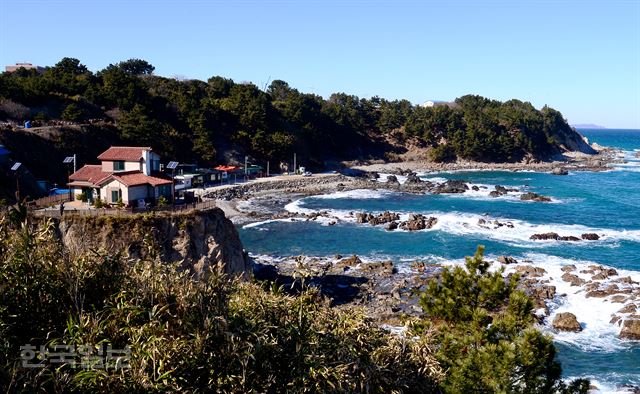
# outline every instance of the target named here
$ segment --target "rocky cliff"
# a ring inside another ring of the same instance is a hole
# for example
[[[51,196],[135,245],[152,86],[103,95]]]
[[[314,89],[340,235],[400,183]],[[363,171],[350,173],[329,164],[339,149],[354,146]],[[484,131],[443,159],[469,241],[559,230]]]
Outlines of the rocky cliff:
[[[247,278],[251,275],[250,262],[234,226],[218,207],[207,211],[194,211],[181,214],[149,214],[118,216],[84,216],[70,215],[60,219],[54,219],[54,223],[59,239],[71,256],[78,256],[93,250],[99,250],[115,253],[124,253],[127,257],[136,258],[145,257],[149,252],[145,242],[155,245],[160,254],[161,260],[167,262],[181,262],[183,268],[188,269],[197,274],[202,272],[205,267],[221,262],[226,273],[237,275]]]

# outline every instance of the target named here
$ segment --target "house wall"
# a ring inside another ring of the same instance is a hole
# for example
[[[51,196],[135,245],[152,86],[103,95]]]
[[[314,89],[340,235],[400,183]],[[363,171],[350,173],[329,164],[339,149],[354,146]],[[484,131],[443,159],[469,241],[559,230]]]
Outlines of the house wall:
[[[138,161],[125,161],[125,166],[124,171],[140,171],[141,169],[141,163]],[[102,171],[105,172],[112,172],[114,171],[113,162],[114,161],[102,161]]]
[[[121,190],[121,197],[124,203],[127,204],[129,200],[128,191],[127,187],[115,179],[110,182],[106,184],[101,187],[100,195],[103,200],[108,203],[116,203],[117,201],[112,201],[112,191],[117,190]]]
[[[149,189],[147,185],[141,185],[137,186],[133,186],[128,189],[128,200],[132,202],[133,203],[139,199],[143,199],[151,196],[148,189]]]

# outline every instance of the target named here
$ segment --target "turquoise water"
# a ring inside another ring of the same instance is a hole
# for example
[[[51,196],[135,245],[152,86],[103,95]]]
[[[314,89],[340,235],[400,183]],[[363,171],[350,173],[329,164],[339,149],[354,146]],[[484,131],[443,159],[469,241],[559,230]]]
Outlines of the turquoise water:
[[[490,171],[420,174],[424,180],[462,179],[473,185],[488,187],[461,195],[411,195],[379,191],[358,191],[306,198],[288,205],[288,210],[305,212],[327,210],[339,220],[336,226],[327,226],[325,222],[302,222],[276,221],[240,228],[240,235],[247,250],[254,254],[287,256],[301,254],[321,256],[357,254],[371,259],[390,258],[401,266],[417,259],[437,263],[456,262],[473,253],[479,244],[485,245],[488,259],[504,254],[532,261],[536,265],[547,269],[550,281],[562,292],[570,293],[567,297],[554,300],[551,312],[573,311],[585,329],[577,334],[554,334],[565,377],[590,377],[605,393],[625,384],[640,385],[640,344],[617,340],[619,327],[609,324],[610,314],[620,308],[602,299],[586,298],[559,280],[559,267],[575,263],[579,269],[593,263],[615,267],[621,275],[628,275],[640,282],[640,159],[634,158],[634,149],[640,150],[640,130],[582,130],[591,142],[622,149],[629,163],[601,173],[577,172],[564,176],[554,176],[546,173]],[[431,230],[418,232],[386,231],[381,227],[356,224],[349,213],[358,211],[379,212],[387,210],[402,213],[421,213],[437,217],[439,222]],[[602,239],[594,242],[537,242],[528,240],[533,233],[550,232],[577,236],[589,232],[598,233]],[[519,193],[531,191],[551,197],[552,204],[519,201]],[[498,198],[487,197],[496,184],[516,188],[519,192]],[[480,218],[491,221],[510,222],[514,228],[487,229],[477,224]]]

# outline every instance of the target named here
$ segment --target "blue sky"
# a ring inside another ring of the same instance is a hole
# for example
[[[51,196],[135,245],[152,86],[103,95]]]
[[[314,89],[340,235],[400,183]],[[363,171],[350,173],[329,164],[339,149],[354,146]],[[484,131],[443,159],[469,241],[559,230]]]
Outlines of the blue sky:
[[[609,127],[640,128],[640,0],[591,0],[387,1],[294,1],[116,0],[0,0],[0,65],[26,61],[41,65],[52,65],[65,56],[76,57],[94,71],[127,58],[142,58],[155,65],[157,75],[204,79],[218,75],[263,86],[273,79],[282,79],[302,91],[316,93],[326,97],[333,92],[343,92],[364,97],[376,95],[390,99],[406,98],[416,104],[430,99],[449,100],[470,93],[501,100],[516,98],[531,102],[536,108],[547,104],[561,111],[571,123],[595,123]]]

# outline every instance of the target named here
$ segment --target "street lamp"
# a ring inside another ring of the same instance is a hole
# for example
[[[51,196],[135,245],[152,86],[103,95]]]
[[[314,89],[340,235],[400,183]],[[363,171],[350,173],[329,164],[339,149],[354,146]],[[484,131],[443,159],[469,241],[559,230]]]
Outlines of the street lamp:
[[[19,203],[20,198],[19,181],[19,175],[18,171],[21,166],[21,162],[17,162],[11,167],[11,171],[13,171],[15,175],[16,179],[16,197]]]
[[[172,206],[175,206],[175,170],[179,164],[177,161],[172,161],[167,164],[166,168],[172,170]]]
[[[74,154],[73,156],[69,156],[64,159],[63,163],[69,165],[67,164],[73,163],[74,171],[75,174],[76,170],[76,155]],[[71,189],[69,186],[69,190],[68,197],[69,201],[72,201],[72,196]],[[70,169],[68,165],[67,167],[67,171],[68,177],[67,175],[67,180],[69,180],[70,174]]]

